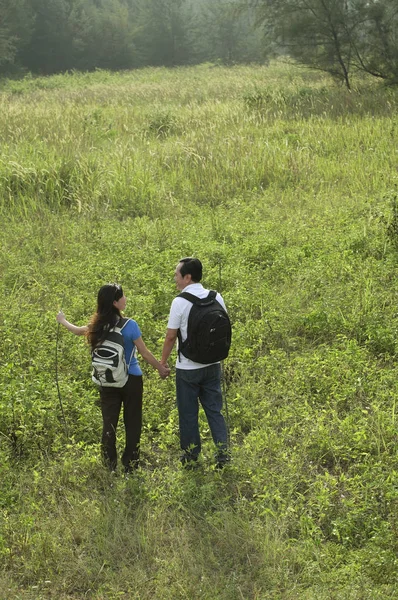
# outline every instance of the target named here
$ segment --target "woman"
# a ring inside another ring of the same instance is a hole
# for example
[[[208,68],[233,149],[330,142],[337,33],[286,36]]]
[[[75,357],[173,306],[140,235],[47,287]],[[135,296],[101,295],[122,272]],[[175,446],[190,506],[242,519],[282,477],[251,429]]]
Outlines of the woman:
[[[116,439],[116,430],[122,404],[126,438],[126,445],[121,459],[126,474],[138,467],[140,439],[142,426],[142,404],[143,388],[142,373],[136,355],[136,349],[140,353],[144,360],[157,369],[161,378],[165,378],[170,374],[170,369],[162,365],[145,346],[138,324],[133,319],[129,319],[122,329],[126,362],[128,366],[128,379],[124,387],[100,387],[100,401],[103,421],[102,442],[102,453],[105,463],[112,472],[116,469],[117,462]],[[76,335],[86,335],[93,351],[105,339],[107,332],[115,326],[121,318],[121,312],[125,309],[127,301],[121,286],[114,284],[106,284],[99,289],[97,303],[97,310],[88,326],[77,326],[67,321],[62,310],[58,314],[56,320]]]

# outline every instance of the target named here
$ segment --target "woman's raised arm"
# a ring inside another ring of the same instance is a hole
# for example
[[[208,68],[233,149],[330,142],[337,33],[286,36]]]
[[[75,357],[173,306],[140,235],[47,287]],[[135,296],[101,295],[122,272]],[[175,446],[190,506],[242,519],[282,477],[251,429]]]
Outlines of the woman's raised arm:
[[[59,311],[56,317],[57,322],[61,324],[67,328],[68,330],[74,334],[79,336],[84,335],[88,332],[88,326],[77,326],[67,321],[63,312],[64,311]]]

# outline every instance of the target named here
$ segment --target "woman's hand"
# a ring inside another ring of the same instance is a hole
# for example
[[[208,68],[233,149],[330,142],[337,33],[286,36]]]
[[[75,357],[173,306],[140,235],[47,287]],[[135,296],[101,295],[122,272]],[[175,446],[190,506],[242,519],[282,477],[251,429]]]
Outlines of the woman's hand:
[[[56,316],[56,319],[58,323],[64,323],[66,319],[65,316],[65,315],[61,309]]]

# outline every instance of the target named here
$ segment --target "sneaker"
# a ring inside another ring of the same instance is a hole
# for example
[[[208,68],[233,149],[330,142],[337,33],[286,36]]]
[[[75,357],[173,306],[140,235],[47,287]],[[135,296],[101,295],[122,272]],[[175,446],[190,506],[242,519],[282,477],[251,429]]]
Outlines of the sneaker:
[[[230,455],[226,454],[220,454],[216,457],[216,461],[215,468],[218,469],[223,469],[226,465],[230,463],[231,459]]]

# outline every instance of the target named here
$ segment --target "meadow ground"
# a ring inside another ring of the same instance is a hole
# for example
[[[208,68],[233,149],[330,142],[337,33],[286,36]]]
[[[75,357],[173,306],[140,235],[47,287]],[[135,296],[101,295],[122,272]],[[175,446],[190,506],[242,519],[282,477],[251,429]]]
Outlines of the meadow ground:
[[[103,71],[0,82],[0,211],[2,216],[0,299],[0,598],[20,600],[65,599],[336,600],[383,600],[397,597],[398,469],[396,411],[397,388],[398,156],[398,90],[359,80],[351,94],[321,74],[281,64],[222,68],[211,65],[180,69],[150,69],[114,74]],[[163,383],[146,365],[142,469],[128,480],[106,474],[99,460],[100,416],[89,374],[89,352],[83,341],[58,328],[54,317],[61,306],[70,320],[84,325],[94,310],[96,291],[103,282],[120,281],[128,298],[126,314],[137,319],[149,348],[159,356],[174,288],[173,273],[179,257],[194,254],[203,260],[206,287],[221,288],[233,322],[233,348],[223,367],[233,461],[222,473],[214,470],[212,445],[205,420],[200,417],[205,449],[199,470],[185,473],[178,465],[178,431],[173,377]]]

